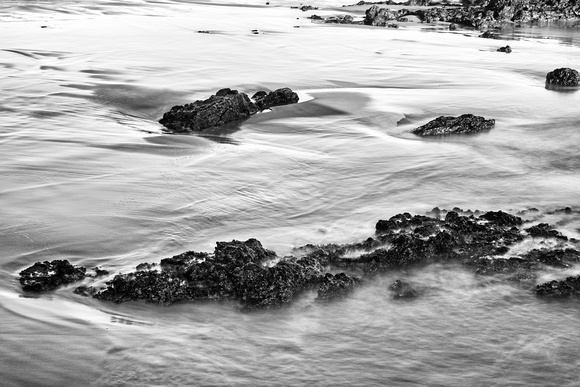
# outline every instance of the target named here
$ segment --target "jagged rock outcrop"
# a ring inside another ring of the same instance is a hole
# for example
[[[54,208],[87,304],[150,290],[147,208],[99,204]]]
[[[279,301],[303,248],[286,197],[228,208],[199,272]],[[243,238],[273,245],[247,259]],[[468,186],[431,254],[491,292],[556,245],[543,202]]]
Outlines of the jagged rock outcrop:
[[[455,134],[464,134],[475,133],[492,129],[495,124],[495,120],[473,115],[474,114],[464,114],[458,117],[446,116],[441,116],[413,130],[412,133],[421,136],[433,136]]]
[[[26,269],[21,271],[19,280],[23,290],[27,291],[42,292],[52,290],[62,285],[70,284],[85,278],[86,270],[84,267],[74,266],[67,260],[55,260],[51,261],[38,262]]]
[[[577,240],[565,236],[546,223],[531,224],[520,217],[503,211],[464,211],[458,208],[449,211],[435,208],[426,216],[401,213],[377,222],[374,235],[359,243],[303,246],[292,251],[292,255],[280,258],[272,251],[265,249],[258,240],[217,242],[213,253],[188,251],[169,258],[162,259],[159,264],[142,263],[135,272],[116,275],[102,286],[79,286],[75,293],[117,303],[134,300],[140,300],[165,305],[179,302],[236,300],[244,310],[279,308],[288,304],[308,289],[317,290],[317,301],[326,302],[346,297],[366,280],[381,273],[406,271],[423,267],[434,263],[460,265],[478,275],[494,276],[531,289],[536,285],[538,273],[548,268],[552,270],[567,269],[580,262],[580,253]],[[85,278],[85,269],[73,266],[66,261],[37,263],[22,271],[20,281],[24,290],[44,291]],[[554,281],[534,287],[537,296],[564,297],[580,295],[580,280],[575,276],[562,281]],[[397,280],[390,288],[396,298],[413,298],[419,293],[412,285]],[[524,252],[521,242],[533,239],[536,247]],[[574,211],[568,208],[562,212],[568,214]],[[523,213],[536,213],[532,210]]]
[[[221,126],[230,122],[242,120],[247,118],[261,110],[276,106],[294,103],[298,102],[298,95],[288,88],[279,89],[269,93],[263,92],[255,93],[258,98],[256,102],[252,102],[246,93],[241,93],[236,90],[226,88],[220,90],[214,95],[205,100],[198,100],[190,104],[173,106],[158,122],[174,133],[198,132],[208,128]]]
[[[548,73],[546,77],[546,82],[562,86],[579,86],[580,82],[580,75],[578,71],[570,68],[558,68]]]

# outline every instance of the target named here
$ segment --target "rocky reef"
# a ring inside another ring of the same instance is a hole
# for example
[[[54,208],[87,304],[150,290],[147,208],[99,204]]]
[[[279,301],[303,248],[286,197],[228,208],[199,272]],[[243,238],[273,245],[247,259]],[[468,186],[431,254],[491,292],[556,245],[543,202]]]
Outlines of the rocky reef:
[[[177,133],[199,132],[209,128],[221,126],[230,122],[242,120],[260,111],[276,106],[284,105],[298,102],[299,96],[289,88],[278,89],[269,93],[264,91],[257,92],[253,97],[253,102],[246,93],[241,93],[236,90],[226,88],[220,90],[214,95],[205,100],[198,100],[190,104],[174,106],[158,121],[172,132]]]
[[[441,116],[413,130],[412,133],[421,136],[435,136],[455,134],[464,134],[475,133],[492,129],[495,124],[495,120],[473,115],[474,114],[464,114],[458,117],[446,116]]]
[[[399,214],[377,222],[374,235],[361,242],[352,244],[307,245],[294,249],[290,256],[278,257],[275,252],[264,248],[258,240],[217,242],[213,253],[188,251],[155,263],[141,263],[135,271],[116,275],[101,286],[81,285],[74,291],[79,294],[117,303],[136,300],[165,305],[182,302],[203,301],[235,301],[245,310],[278,308],[288,304],[307,290],[317,292],[316,302],[328,302],[346,297],[354,290],[376,275],[420,268],[434,263],[460,265],[480,276],[494,276],[526,288],[542,297],[567,297],[580,295],[580,276],[536,285],[538,274],[547,268],[566,269],[580,262],[578,241],[566,237],[547,223],[531,224],[518,216],[501,211],[475,212],[458,209],[447,211],[436,208],[424,215]],[[20,273],[20,282],[24,291],[47,291],[85,278],[86,268],[72,266],[68,261],[54,261],[35,264]],[[395,299],[410,299],[420,296],[421,291],[400,279],[389,287]],[[549,242],[527,250],[516,248],[521,242],[539,238]]]

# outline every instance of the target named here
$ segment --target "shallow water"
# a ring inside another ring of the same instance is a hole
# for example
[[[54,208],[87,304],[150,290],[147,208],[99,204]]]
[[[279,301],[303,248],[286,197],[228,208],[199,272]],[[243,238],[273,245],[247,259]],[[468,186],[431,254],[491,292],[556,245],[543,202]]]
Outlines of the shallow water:
[[[580,68],[578,29],[520,29],[516,40],[480,40],[476,31],[447,32],[443,27],[407,23],[398,30],[355,26],[333,26],[310,23],[306,15],[338,13],[336,8],[307,12],[289,8],[297,3],[158,1],[6,1],[0,5],[0,146],[0,244],[1,372],[5,385],[477,385],[577,385],[578,302],[541,302],[524,290],[453,268],[436,266],[422,272],[394,273],[378,278],[342,302],[319,306],[309,293],[285,310],[243,314],[230,304],[155,306],[139,303],[114,305],[76,296],[69,287],[38,297],[21,292],[17,273],[37,261],[64,259],[88,267],[99,265],[114,272],[131,270],[139,262],[154,262],[186,250],[211,251],[216,241],[255,237],[282,256],[303,243],[354,242],[373,234],[375,221],[402,212],[424,213],[434,207],[518,211],[534,206],[544,212],[577,204],[580,185],[579,93],[545,89],[545,73],[559,67]],[[249,93],[287,86],[298,92],[303,102],[257,115],[241,123],[200,135],[166,135],[156,120],[173,105],[205,98],[224,86]],[[496,119],[495,129],[478,135],[427,139],[416,138],[410,130],[440,115],[456,115],[470,113]],[[391,301],[387,286],[398,277],[428,287],[424,297],[409,304]],[[549,221],[570,237],[580,237],[580,219],[575,215],[542,215],[537,221]],[[494,51],[507,43],[515,50],[510,55]],[[556,279],[568,273],[554,272],[545,275]],[[339,5],[320,1],[320,7]]]

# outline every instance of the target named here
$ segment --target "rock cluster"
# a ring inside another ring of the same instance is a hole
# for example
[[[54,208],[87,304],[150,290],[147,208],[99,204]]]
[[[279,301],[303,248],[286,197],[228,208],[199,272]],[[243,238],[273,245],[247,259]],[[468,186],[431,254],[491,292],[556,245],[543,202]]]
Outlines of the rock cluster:
[[[529,22],[576,19],[580,17],[580,8],[575,1],[561,0],[521,0],[517,1],[507,0],[476,0],[465,6],[456,6],[434,7],[417,11],[417,15],[425,22],[429,23],[441,21],[461,24],[467,26],[478,28],[500,27],[504,22],[520,22],[525,23]]]
[[[382,273],[418,268],[434,263],[460,264],[479,275],[494,275],[532,289],[537,278],[536,273],[548,267],[565,269],[580,261],[577,241],[569,239],[546,223],[526,226],[522,218],[502,211],[474,212],[457,209],[446,211],[435,208],[428,216],[402,213],[376,223],[375,235],[359,243],[339,245],[308,245],[295,249],[290,256],[280,258],[272,251],[265,249],[258,240],[218,242],[213,253],[194,252],[190,251],[161,260],[159,264],[140,264],[138,270],[124,274],[117,274],[102,287],[81,286],[75,291],[79,294],[117,303],[138,300],[165,305],[188,301],[228,300],[238,302],[244,310],[277,308],[288,304],[307,289],[318,290],[318,302],[326,302],[346,297],[369,277]],[[85,268],[74,267],[65,261],[54,261],[35,264],[22,272],[20,280],[24,290],[45,291],[84,278]],[[538,296],[563,297],[580,295],[580,276],[539,285],[534,288]],[[399,280],[390,286],[394,298],[414,298],[421,294],[411,285]],[[552,241],[539,248],[524,252],[511,252],[512,245],[531,238],[544,238]],[[362,252],[353,258],[354,251]]]
[[[221,126],[230,122],[242,120],[262,110],[276,106],[294,103],[298,102],[299,96],[288,88],[279,89],[269,93],[262,91],[254,95],[254,102],[251,101],[247,94],[241,93],[236,90],[226,88],[220,90],[214,95],[205,100],[198,100],[190,104],[173,106],[158,122],[174,133],[198,132],[208,128]]]
[[[491,119],[486,119],[480,116],[475,116],[472,114],[464,114],[458,117],[446,116],[441,116],[413,130],[412,133],[421,136],[433,136],[455,134],[475,133],[492,129],[495,124],[495,120]]]

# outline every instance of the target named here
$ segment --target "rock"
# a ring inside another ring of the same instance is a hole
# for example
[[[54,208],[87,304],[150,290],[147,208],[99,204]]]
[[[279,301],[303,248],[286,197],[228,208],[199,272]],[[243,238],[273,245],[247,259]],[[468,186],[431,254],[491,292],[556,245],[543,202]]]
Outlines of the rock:
[[[524,222],[520,217],[506,213],[500,210],[496,212],[494,211],[489,211],[484,214],[479,216],[479,218],[483,219],[496,224],[500,226],[516,226],[520,225]]]
[[[529,233],[529,235],[533,237],[554,238],[558,239],[567,240],[568,238],[560,233],[560,232],[554,229],[548,224],[544,223],[539,224],[531,227],[525,230]]]
[[[484,34],[479,35],[480,38],[495,39],[500,39],[500,35],[494,32],[488,30],[483,33]]]
[[[552,71],[547,74],[545,82],[562,86],[578,86],[580,82],[580,76],[579,72],[573,69],[569,68],[560,68]]]
[[[230,122],[240,120],[246,118],[255,113],[259,110],[257,106],[251,102],[247,95],[231,89],[221,89],[214,95],[203,101],[199,100],[183,106],[173,106],[170,111],[165,113],[159,122],[167,128],[177,133],[197,132],[211,127],[220,126]]]
[[[568,269],[580,262],[579,242],[572,238],[568,239],[545,222],[523,229],[524,219],[503,211],[480,212],[455,208],[448,210],[435,207],[427,216],[401,213],[376,223],[376,235],[360,242],[347,244],[307,245],[294,249],[291,256],[280,258],[274,252],[264,248],[258,240],[217,242],[213,253],[189,251],[161,260],[160,264],[140,264],[135,272],[116,275],[99,288],[84,285],[77,288],[75,293],[117,303],[137,300],[166,305],[182,302],[201,301],[236,301],[244,311],[279,308],[290,303],[307,289],[318,290],[317,301],[325,302],[345,297],[367,278],[384,272],[417,269],[434,263],[460,265],[479,275],[493,276],[531,289],[539,273],[547,268]],[[24,290],[43,291],[84,278],[85,269],[73,266],[67,261],[37,263],[21,273],[20,281]],[[563,281],[553,281],[538,286],[535,291],[539,296],[554,297],[580,296],[580,278],[570,277]],[[401,281],[397,281],[389,287],[395,298],[413,298],[419,293],[413,286]],[[550,238],[551,242],[529,251],[522,251],[522,242],[535,237]],[[574,210],[567,208],[560,211],[565,217]],[[340,270],[350,273],[332,274]]]
[[[276,90],[269,93],[263,92],[265,91],[257,92],[252,98],[259,109],[264,110],[276,106],[291,104],[299,102],[299,96],[289,88],[282,88]]]
[[[288,88],[282,88],[268,94],[263,92],[265,96],[254,103],[250,99],[245,93],[240,93],[236,90],[226,88],[220,90],[214,95],[203,101],[199,100],[190,104],[174,106],[170,111],[165,113],[159,122],[172,131],[178,133],[198,132],[208,128],[224,125],[230,122],[237,121],[247,118],[252,115],[261,110],[276,106],[298,102],[298,95]]]
[[[353,291],[356,286],[360,284],[360,280],[357,278],[349,276],[344,273],[333,275],[327,272],[320,285],[316,301],[321,302],[326,302],[343,298]]]
[[[391,290],[393,294],[393,299],[403,299],[416,298],[418,295],[418,291],[413,288],[410,284],[399,280],[396,280],[393,284],[389,286],[389,290]]]
[[[454,23],[450,23],[448,27],[448,28],[450,31],[454,31],[457,30],[457,25]]]
[[[555,280],[541,284],[536,286],[536,294],[541,297],[554,298],[565,298],[573,296],[580,297],[580,276],[571,276],[561,281]]]
[[[273,262],[277,258],[275,253],[262,247],[261,243],[255,239],[245,241],[217,242],[214,254],[187,252],[161,261],[161,271],[138,271],[131,273],[118,275],[106,283],[106,288],[92,293],[95,298],[112,301],[118,303],[134,300],[139,300],[166,305],[187,301],[216,300],[227,300],[238,301],[244,310],[267,309],[280,307],[290,302],[304,290],[319,283],[322,277],[322,269],[319,262],[311,258],[281,260],[273,266],[264,266],[266,262]],[[85,289],[79,289],[80,293],[90,293]]]
[[[511,53],[512,51],[511,47],[508,45],[504,46],[506,47],[502,47],[498,49],[497,48],[497,52],[500,52]]]
[[[67,260],[54,260],[52,261],[36,262],[34,265],[20,272],[20,278],[19,280],[23,290],[27,291],[42,292],[52,290],[60,286],[72,283],[85,278],[86,269],[84,267],[74,266]]]
[[[475,116],[472,114],[464,114],[458,117],[441,116],[433,120],[428,123],[413,130],[412,133],[421,136],[431,136],[455,134],[460,134],[475,133],[492,129],[495,124],[495,120],[491,119],[486,119],[480,116]]]

